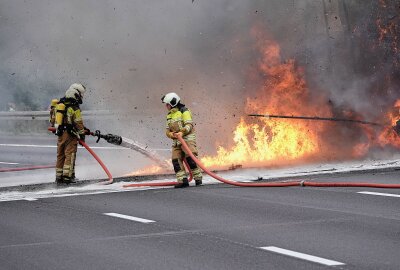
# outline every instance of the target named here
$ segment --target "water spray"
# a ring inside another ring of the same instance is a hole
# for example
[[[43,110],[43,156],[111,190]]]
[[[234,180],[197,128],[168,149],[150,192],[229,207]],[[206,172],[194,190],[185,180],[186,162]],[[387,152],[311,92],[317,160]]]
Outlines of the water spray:
[[[129,148],[142,154],[155,162],[161,167],[165,169],[169,169],[170,168],[170,164],[169,164],[165,161],[159,158],[155,152],[151,150],[147,149],[147,146],[145,146],[135,141],[118,135],[110,134],[103,135],[99,130],[94,131],[96,132],[89,134],[98,138],[96,142],[98,143],[100,139],[101,138],[107,141],[108,143],[127,148]]]

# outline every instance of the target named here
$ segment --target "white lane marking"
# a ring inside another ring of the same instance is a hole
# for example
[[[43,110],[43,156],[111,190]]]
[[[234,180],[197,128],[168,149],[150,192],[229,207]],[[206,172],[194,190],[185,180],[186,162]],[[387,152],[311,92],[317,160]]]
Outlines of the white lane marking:
[[[21,147],[38,148],[57,148],[57,145],[39,145],[21,144],[0,144],[0,146],[7,147]],[[99,147],[95,146],[90,148],[95,149],[103,149],[118,150],[125,149],[127,148],[117,147]],[[83,148],[84,147],[78,146],[79,148]]]
[[[289,250],[276,247],[272,246],[267,246],[269,247],[260,247],[261,249],[281,254],[301,259],[321,264],[329,266],[333,266],[344,265],[346,264],[340,262],[322,258],[320,257],[315,256],[302,253]]]
[[[373,192],[364,191],[360,192],[356,192],[360,194],[374,195],[379,196],[394,197],[400,197],[400,195],[398,194],[383,193]]]
[[[17,165],[21,163],[17,163],[5,162],[0,162],[0,164],[14,165]]]
[[[67,191],[69,189],[61,190],[57,190],[51,189],[48,191],[49,193],[42,194],[38,194],[34,192],[29,193],[29,200],[34,200],[50,198],[54,198],[71,197],[76,196],[97,195],[113,193],[132,192],[147,190],[167,188],[165,187],[141,187],[143,188],[128,189],[130,190],[124,188],[112,190],[106,189],[108,190],[86,191],[84,189],[79,189],[80,192]],[[0,202],[19,201],[23,200],[27,200],[27,192],[19,192],[15,194],[0,193]],[[58,194],[57,192],[62,192]]]
[[[115,213],[104,213],[104,215],[115,217],[116,217],[133,221],[135,221],[143,223],[151,223],[156,221],[140,218],[131,216]]]
[[[39,148],[55,148],[58,146],[54,145],[39,145],[21,144],[0,144],[0,146],[7,147],[20,147]],[[90,148],[95,149],[114,150],[131,150],[130,148],[118,147],[104,147],[94,146],[90,146]],[[151,149],[149,150],[160,151],[168,151],[171,149]],[[78,146],[78,148],[82,148],[84,147]]]
[[[13,198],[0,198],[0,202],[4,202],[17,201],[35,201],[38,199],[34,198],[27,198],[15,197]]]

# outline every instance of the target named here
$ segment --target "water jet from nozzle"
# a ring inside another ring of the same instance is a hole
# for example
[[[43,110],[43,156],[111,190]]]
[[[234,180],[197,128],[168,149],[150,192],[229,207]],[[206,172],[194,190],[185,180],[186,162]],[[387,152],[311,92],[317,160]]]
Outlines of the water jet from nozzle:
[[[168,169],[172,166],[165,161],[158,157],[157,153],[151,150],[147,149],[147,146],[145,146],[135,141],[118,135],[110,134],[103,135],[99,130],[96,130],[94,134],[92,135],[98,137],[97,142],[101,139],[99,138],[105,139],[108,143],[127,148],[131,149],[138,152],[142,154],[156,163],[161,167],[165,169]]]

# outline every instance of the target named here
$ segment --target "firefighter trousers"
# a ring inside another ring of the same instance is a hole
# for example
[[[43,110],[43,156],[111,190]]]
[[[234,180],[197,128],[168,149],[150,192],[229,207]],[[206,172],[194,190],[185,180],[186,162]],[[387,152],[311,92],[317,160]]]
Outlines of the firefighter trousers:
[[[65,132],[60,136],[58,137],[57,148],[57,152],[56,175],[56,179],[62,178],[67,180],[73,178],[75,175],[75,164],[78,142],[77,137],[68,133],[69,132]]]
[[[172,147],[172,162],[176,176],[178,182],[183,182],[183,179],[188,177],[182,162],[185,157],[187,162],[195,180],[202,180],[202,172],[201,170],[190,156],[183,150],[181,144]],[[189,141],[189,140],[185,142],[188,144],[189,148],[196,157],[198,156],[196,141]]]

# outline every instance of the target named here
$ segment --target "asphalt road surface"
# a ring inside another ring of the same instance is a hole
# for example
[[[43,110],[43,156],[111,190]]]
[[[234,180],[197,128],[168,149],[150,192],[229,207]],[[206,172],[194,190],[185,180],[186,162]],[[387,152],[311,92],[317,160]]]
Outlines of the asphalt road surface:
[[[0,269],[6,269],[225,269],[400,269],[400,190],[352,188],[315,188],[303,187],[281,188],[243,188],[217,184],[183,189],[165,188],[90,195],[42,198],[38,199],[0,202]],[[362,181],[386,183],[399,183],[400,171],[370,174],[337,175],[333,177],[316,177],[312,180],[331,181]]]

